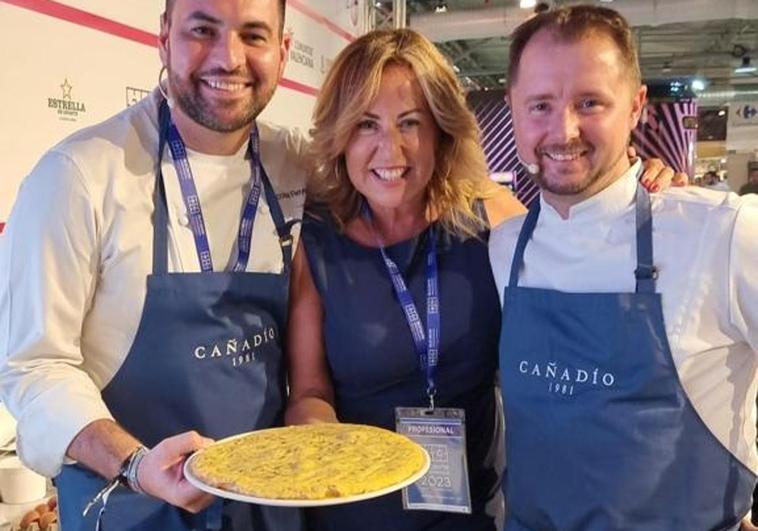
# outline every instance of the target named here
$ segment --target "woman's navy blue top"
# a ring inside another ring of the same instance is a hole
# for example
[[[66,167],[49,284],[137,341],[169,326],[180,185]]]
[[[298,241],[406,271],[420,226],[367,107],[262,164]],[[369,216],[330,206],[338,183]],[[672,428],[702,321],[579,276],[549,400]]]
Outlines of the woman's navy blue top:
[[[503,467],[502,414],[496,385],[500,320],[500,305],[488,258],[487,245],[488,232],[463,240],[444,232],[439,225],[436,229],[439,282],[441,332],[439,362],[436,373],[436,406],[463,408],[465,412],[472,515],[465,515],[435,511],[404,511],[400,492],[367,501],[308,510],[308,529],[320,531],[343,531],[494,530],[502,524],[503,502],[500,487]],[[424,380],[407,322],[378,249],[357,243],[339,231],[329,215],[321,209],[320,216],[306,215],[302,229],[302,236],[312,275],[323,304],[325,349],[336,398],[336,412],[340,421],[373,425],[395,431],[395,406],[424,407],[428,405]],[[397,264],[413,297],[423,322],[426,316],[425,263],[429,233],[427,229],[416,237],[387,247],[388,254]]]

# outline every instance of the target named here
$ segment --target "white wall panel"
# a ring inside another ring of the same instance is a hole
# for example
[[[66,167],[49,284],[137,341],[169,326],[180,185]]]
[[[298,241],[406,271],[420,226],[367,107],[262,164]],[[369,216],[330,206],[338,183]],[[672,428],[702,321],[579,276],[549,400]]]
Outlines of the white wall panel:
[[[0,66],[0,96],[5,103],[0,121],[0,222],[6,221],[19,184],[45,150],[77,129],[96,123],[125,108],[127,103],[127,86],[147,90],[154,86],[160,64],[156,48],[30,10],[0,2]],[[157,18],[159,12],[155,9],[150,18]],[[71,109],[60,109],[63,104]]]
[[[155,86],[160,65],[155,41],[164,0],[0,0],[0,94],[3,104],[0,114],[0,225],[7,219],[20,182],[47,149],[73,131],[98,122],[118,112]],[[293,34],[294,44],[284,80],[262,118],[285,125],[309,129],[312,106],[326,69],[338,52],[354,37],[364,32],[362,12],[366,0],[289,0],[285,30]]]

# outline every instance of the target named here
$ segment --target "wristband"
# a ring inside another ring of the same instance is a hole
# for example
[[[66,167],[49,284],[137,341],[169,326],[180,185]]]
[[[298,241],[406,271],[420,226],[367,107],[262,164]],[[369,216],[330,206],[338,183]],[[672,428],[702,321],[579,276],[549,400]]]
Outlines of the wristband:
[[[130,454],[124,461],[121,466],[117,477],[119,482],[133,491],[140,494],[145,494],[145,492],[141,486],[137,475],[139,466],[142,460],[149,451],[146,447],[141,445]]]

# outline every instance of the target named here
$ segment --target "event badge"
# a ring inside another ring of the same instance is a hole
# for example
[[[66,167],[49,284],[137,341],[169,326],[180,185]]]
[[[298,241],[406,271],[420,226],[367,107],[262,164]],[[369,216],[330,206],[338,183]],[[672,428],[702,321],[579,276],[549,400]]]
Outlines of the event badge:
[[[465,410],[457,408],[438,408],[396,407],[396,431],[422,445],[427,451],[431,459],[429,472],[416,482],[403,490],[403,505],[406,510],[430,510],[470,514],[472,510],[466,457]]]

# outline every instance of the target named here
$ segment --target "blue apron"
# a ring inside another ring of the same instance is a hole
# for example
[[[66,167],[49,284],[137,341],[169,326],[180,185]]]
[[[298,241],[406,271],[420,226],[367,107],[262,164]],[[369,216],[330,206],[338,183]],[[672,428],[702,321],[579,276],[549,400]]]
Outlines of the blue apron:
[[[518,274],[523,265],[525,248],[536,226],[540,205],[537,200],[526,217],[514,254],[509,285],[505,290],[502,332],[500,342],[500,372],[505,411],[507,466],[506,494],[507,506],[506,531],[538,530],[597,531],[628,530],[640,531],[709,530],[737,530],[741,517],[748,513],[755,476],[718,441],[696,413],[680,383],[667,340],[660,295],[655,293],[650,198],[640,185],[636,199],[637,235],[636,293],[566,293],[553,290],[518,287]]]
[[[149,447],[172,435],[192,429],[214,439],[281,424],[285,397],[285,371],[281,344],[285,328],[292,249],[290,231],[268,178],[262,173],[265,194],[279,235],[284,267],[280,274],[243,272],[167,273],[168,225],[167,207],[160,163],[166,140],[168,113],[164,103],[160,113],[161,130],[154,202],[153,273],[147,277],[147,293],[139,327],[126,361],[102,392],[103,399],[118,423]],[[195,515],[148,496],[138,495],[120,486],[111,494],[102,522],[104,531],[123,530],[177,531],[215,529],[255,531],[298,531],[302,528],[300,511],[293,509],[260,506],[218,499],[207,509]],[[67,465],[56,479],[63,531],[94,531],[98,508],[81,517],[83,508],[105,485],[103,478],[78,465]]]

